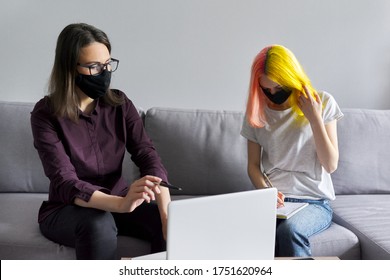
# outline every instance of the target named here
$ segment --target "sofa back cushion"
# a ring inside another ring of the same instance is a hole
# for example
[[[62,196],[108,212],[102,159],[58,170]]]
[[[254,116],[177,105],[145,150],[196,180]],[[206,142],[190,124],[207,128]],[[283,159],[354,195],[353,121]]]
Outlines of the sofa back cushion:
[[[152,108],[146,112],[145,123],[146,131],[151,138],[167,170],[170,182],[183,188],[182,192],[170,191],[174,194],[193,195],[207,195],[241,191],[253,188],[247,174],[247,150],[246,141],[240,134],[244,114],[237,112],[171,109],[161,108]]]
[[[390,193],[390,149],[389,145],[390,141],[390,110],[349,109],[343,109],[344,117],[338,123],[338,130],[339,150],[340,156],[338,169],[332,175],[333,182],[335,187],[336,194],[363,194]]]
[[[0,102],[0,192],[48,192],[49,181],[44,174],[43,168],[37,152],[33,145],[33,141],[30,122],[30,114],[34,105],[33,103],[11,102]]]

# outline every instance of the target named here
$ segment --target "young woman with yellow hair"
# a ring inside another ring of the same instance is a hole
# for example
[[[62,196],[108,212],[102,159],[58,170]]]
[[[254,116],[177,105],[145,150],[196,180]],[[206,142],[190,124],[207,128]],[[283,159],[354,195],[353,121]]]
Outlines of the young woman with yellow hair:
[[[293,53],[285,47],[278,45],[274,45],[265,48],[255,57],[252,67],[248,99],[245,119],[241,133],[247,139],[248,151],[248,174],[254,186],[259,189],[265,188],[270,184],[265,180],[269,179],[278,190],[278,207],[283,207],[284,201],[295,202],[308,202],[310,205],[289,219],[277,221],[275,256],[311,256],[309,237],[324,230],[330,226],[333,212],[328,202],[334,199],[335,195],[330,173],[336,170],[339,157],[337,135],[337,122],[343,115],[335,100],[329,93],[316,91]]]

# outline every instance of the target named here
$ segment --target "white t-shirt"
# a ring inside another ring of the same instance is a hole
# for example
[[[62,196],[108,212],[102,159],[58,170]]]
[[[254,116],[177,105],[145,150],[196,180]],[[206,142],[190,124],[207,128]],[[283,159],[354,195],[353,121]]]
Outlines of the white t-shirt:
[[[262,166],[273,185],[287,197],[306,199],[324,199],[335,200],[335,195],[333,185],[330,174],[322,167],[317,156],[313,134],[309,123],[306,118],[304,122],[297,122],[295,114],[291,108],[281,111],[274,110],[265,106],[265,113],[267,124],[262,128],[255,128],[250,126],[247,122],[245,118],[241,132],[241,135],[249,140],[259,144],[262,148]],[[344,116],[335,100],[328,92],[320,92],[319,95],[323,104],[323,109],[322,113],[324,122],[326,124],[334,120],[338,120]]]

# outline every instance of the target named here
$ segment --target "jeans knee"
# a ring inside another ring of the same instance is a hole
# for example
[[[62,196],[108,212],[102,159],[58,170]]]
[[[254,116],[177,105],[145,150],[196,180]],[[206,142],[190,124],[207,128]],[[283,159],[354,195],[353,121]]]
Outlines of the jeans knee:
[[[293,225],[293,224],[287,222],[289,221],[286,220],[278,226],[276,230],[276,235],[278,236],[282,236],[285,238],[292,238],[296,233],[296,231]]]

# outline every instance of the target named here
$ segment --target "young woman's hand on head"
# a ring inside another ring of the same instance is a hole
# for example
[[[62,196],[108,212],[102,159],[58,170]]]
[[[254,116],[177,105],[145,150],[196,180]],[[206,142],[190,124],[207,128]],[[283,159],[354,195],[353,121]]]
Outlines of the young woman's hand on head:
[[[298,98],[298,105],[301,110],[309,121],[310,123],[316,120],[322,119],[322,102],[317,92],[313,92],[314,96],[314,98],[312,94],[306,86],[304,86],[304,92],[300,93],[300,95]]]

